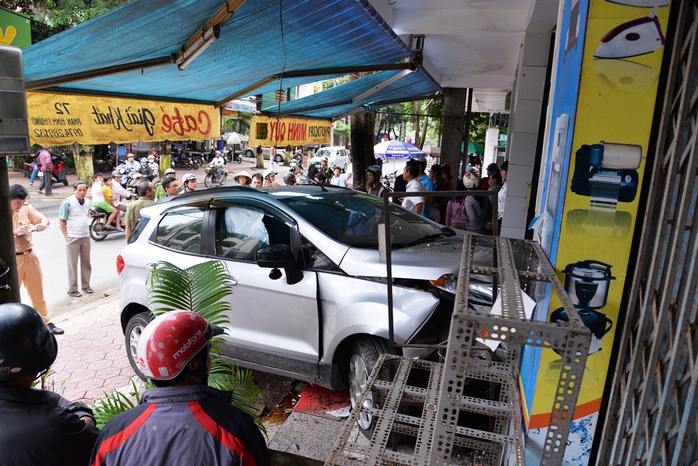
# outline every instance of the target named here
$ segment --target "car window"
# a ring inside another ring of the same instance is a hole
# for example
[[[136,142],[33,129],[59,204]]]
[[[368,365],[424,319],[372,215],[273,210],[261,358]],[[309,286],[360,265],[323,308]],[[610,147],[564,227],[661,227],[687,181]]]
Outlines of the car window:
[[[155,242],[159,245],[174,250],[192,253],[200,253],[201,233],[203,220],[204,210],[200,208],[188,208],[169,212],[163,217],[158,225]]]
[[[273,244],[284,244],[290,246],[290,227],[280,219],[264,212],[260,209],[248,206],[239,205],[217,209],[217,215],[215,237],[215,248],[217,256],[230,259],[249,261],[255,261],[255,254],[258,249]]]
[[[305,266],[312,269],[318,269],[334,271],[338,271],[340,268],[319,249],[303,236],[302,239],[302,249]]]
[[[299,192],[292,196],[284,196],[281,201],[324,233],[336,240],[348,246],[377,249],[378,245],[378,226],[381,222],[383,203],[381,198],[356,192],[351,193],[331,191],[326,193],[311,195]],[[455,232],[444,227],[443,229],[429,222],[423,217],[391,204],[390,208],[391,230],[394,248],[405,247],[434,239],[440,236],[454,236]]]
[[[131,235],[127,241],[128,244],[135,242],[140,236],[150,219],[146,217],[140,217],[133,229],[133,231]]]

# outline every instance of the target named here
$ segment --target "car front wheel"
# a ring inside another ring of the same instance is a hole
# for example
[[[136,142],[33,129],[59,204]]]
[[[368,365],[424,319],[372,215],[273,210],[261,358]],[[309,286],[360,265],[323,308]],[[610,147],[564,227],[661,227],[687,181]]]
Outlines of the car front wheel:
[[[138,363],[137,349],[138,341],[144,328],[150,321],[148,312],[142,312],[133,316],[128,322],[125,333],[125,342],[127,350],[127,355],[130,363],[134,371],[138,377],[145,381],[148,379],[140,370]]]
[[[348,381],[351,405],[353,410],[355,409],[363,391],[367,384],[370,375],[381,353],[389,353],[387,341],[381,338],[368,336],[355,342],[351,350],[348,367]],[[370,438],[374,423],[373,416],[368,413],[362,412],[359,417],[357,422],[361,430],[366,436]],[[367,396],[364,402],[363,406],[367,408],[372,408],[378,405],[378,393],[372,390]]]

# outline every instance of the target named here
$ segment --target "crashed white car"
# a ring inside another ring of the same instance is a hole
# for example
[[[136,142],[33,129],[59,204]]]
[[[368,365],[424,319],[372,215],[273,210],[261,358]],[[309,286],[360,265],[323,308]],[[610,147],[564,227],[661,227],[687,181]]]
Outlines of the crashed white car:
[[[223,354],[239,366],[286,376],[333,389],[349,388],[354,403],[380,353],[388,351],[389,326],[387,305],[386,264],[379,260],[377,229],[383,216],[381,198],[342,188],[316,185],[270,188],[224,187],[167,198],[141,211],[141,219],[132,238],[117,259],[121,293],[121,322],[126,338],[128,357],[137,373],[136,342],[149,317],[146,281],[152,263],[164,260],[184,268],[211,259],[222,260],[238,283],[230,297],[232,308]],[[396,343],[436,344],[446,342],[453,306],[455,283],[464,233],[444,227],[391,203],[392,263],[394,307],[394,338]],[[407,357],[427,357],[434,349],[412,348],[400,350]]]

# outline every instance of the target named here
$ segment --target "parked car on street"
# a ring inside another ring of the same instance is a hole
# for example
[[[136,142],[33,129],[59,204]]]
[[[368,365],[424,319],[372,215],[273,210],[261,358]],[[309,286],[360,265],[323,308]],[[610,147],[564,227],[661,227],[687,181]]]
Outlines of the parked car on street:
[[[142,217],[134,230],[134,235],[117,259],[121,296],[121,319],[129,359],[135,371],[141,376],[136,360],[136,343],[149,318],[147,280],[153,263],[164,260],[183,268],[212,259],[223,261],[237,283],[230,298],[232,309],[222,354],[240,366],[285,376],[333,389],[349,387],[352,403],[356,402],[380,353],[388,352],[389,329],[385,262],[379,260],[378,229],[382,227],[382,199],[340,187],[314,185],[270,188],[224,187],[195,192],[164,199],[140,212]],[[394,338],[396,343],[445,344],[454,304],[454,294],[464,233],[453,231],[391,203]],[[434,357],[435,349],[405,348],[397,352],[410,357]],[[371,424],[370,418],[362,424],[367,430]]]
[[[324,157],[328,157],[328,165],[331,167],[339,167],[346,173],[350,160],[349,153],[344,146],[330,146],[328,147],[323,147],[316,152],[315,156],[310,159],[310,164],[320,163],[321,159]]]
[[[284,148],[275,148],[275,163],[281,164],[284,162],[286,153]],[[257,154],[256,151],[256,147],[245,147],[243,152],[245,157],[256,158]],[[264,159],[270,159],[270,147],[262,147]]]

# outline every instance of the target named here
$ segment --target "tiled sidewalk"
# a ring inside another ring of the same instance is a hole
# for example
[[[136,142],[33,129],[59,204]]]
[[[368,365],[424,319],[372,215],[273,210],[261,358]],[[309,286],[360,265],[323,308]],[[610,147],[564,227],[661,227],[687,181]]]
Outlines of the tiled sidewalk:
[[[112,390],[130,385],[131,378],[135,376],[126,356],[125,343],[119,319],[119,293],[113,296],[60,316],[53,322],[65,330],[65,334],[58,336],[58,356],[52,367],[53,373],[47,378],[47,388],[51,389],[72,401],[80,400],[89,405]]]

